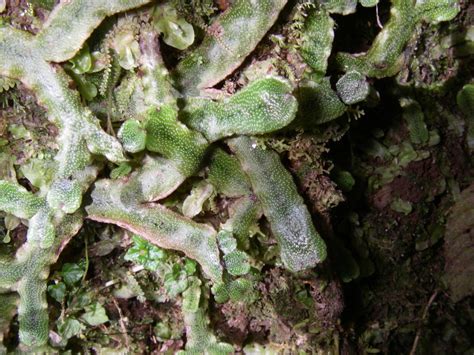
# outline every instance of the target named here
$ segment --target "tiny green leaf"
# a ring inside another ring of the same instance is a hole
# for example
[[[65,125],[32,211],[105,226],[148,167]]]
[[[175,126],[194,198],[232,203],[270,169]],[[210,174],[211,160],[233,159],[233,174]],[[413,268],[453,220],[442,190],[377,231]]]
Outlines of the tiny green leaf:
[[[63,301],[66,293],[66,285],[62,282],[58,282],[57,284],[49,285],[47,289],[50,296],[60,303]]]
[[[59,333],[64,340],[67,340],[71,338],[80,334],[81,332],[85,327],[77,320],[73,318],[66,318],[64,322],[59,325],[58,328]]]
[[[121,163],[120,165],[113,169],[110,173],[110,178],[113,179],[117,179],[127,175],[132,171],[132,167],[127,163]]]
[[[66,285],[71,286],[81,280],[84,274],[84,268],[81,266],[75,263],[67,263],[62,267],[61,274],[63,279]]]
[[[92,58],[90,52],[89,47],[87,43],[85,43],[83,47],[70,61],[72,64],[71,70],[75,73],[78,74],[83,74],[87,72],[91,69],[92,65]]]
[[[164,250],[155,246],[138,236],[134,236],[133,239],[134,244],[132,246],[127,252],[124,257],[125,260],[130,261],[143,266],[148,270],[153,271],[157,271],[161,263],[166,260],[168,253]]]
[[[86,308],[86,313],[85,313],[81,316],[81,320],[85,321],[86,322],[90,325],[92,326],[96,326],[104,323],[108,321],[109,321],[109,319],[103,306],[99,303],[96,303],[92,305],[87,307]]]
[[[403,200],[400,198],[396,198],[391,202],[390,207],[395,211],[407,215],[411,213],[413,208],[411,202]]]
[[[183,50],[190,46],[194,41],[194,30],[191,24],[189,24],[184,18],[179,18],[175,8],[167,4],[158,6],[154,12],[154,24],[156,29],[160,32],[164,34],[164,40],[166,44],[178,49]]]

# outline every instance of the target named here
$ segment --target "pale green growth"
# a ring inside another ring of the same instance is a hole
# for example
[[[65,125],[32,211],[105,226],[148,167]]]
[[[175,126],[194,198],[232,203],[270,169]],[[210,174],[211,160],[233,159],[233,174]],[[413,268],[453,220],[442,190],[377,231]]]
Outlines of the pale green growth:
[[[402,213],[405,215],[407,215],[411,213],[413,209],[412,203],[409,201],[402,200],[401,198],[396,198],[391,202],[390,206],[391,208],[392,209],[397,212]]]
[[[55,237],[55,229],[53,223],[53,210],[48,207],[43,207],[31,218],[29,222],[29,226],[27,236],[27,240],[38,244],[40,248],[44,248],[45,249],[49,248],[53,245]]]
[[[116,179],[121,178],[131,173],[132,171],[132,167],[130,164],[126,163],[122,163],[117,166],[110,171],[110,178],[112,179]]]
[[[16,80],[5,77],[0,77],[0,93],[7,91],[15,86],[17,82]]]
[[[180,89],[189,94],[198,94],[199,90],[211,87],[224,79],[235,70],[254,49],[276,20],[280,11],[286,3],[286,0],[236,0],[229,9],[216,18],[208,29],[202,44],[179,64],[175,73]]]
[[[2,258],[0,258],[0,289],[3,293],[3,291],[13,289],[14,285],[20,280],[23,275],[24,269],[23,271],[23,266],[13,259],[7,258],[2,255]]]
[[[295,121],[298,125],[309,126],[309,128],[316,124],[326,123],[339,117],[346,112],[347,107],[341,101],[336,93],[331,87],[328,76],[317,81],[310,80],[306,80],[302,82],[295,92],[299,105],[298,117]]]
[[[48,338],[48,314],[46,311],[47,305],[45,297],[46,287],[46,281],[47,275],[46,275],[38,279],[30,277],[23,279],[18,286],[18,292],[21,298],[29,303],[21,302],[18,308],[19,319],[22,325],[19,332],[20,339],[24,344],[32,346],[46,343]],[[43,270],[34,270],[28,270],[37,274],[44,274]],[[40,257],[43,255],[35,255],[35,257]]]
[[[95,188],[92,194],[92,203],[86,209],[89,218],[101,222],[115,224],[143,237],[151,243],[163,248],[176,250],[184,252],[188,257],[197,261],[201,266],[208,277],[216,282],[222,278],[222,268],[220,264],[215,231],[212,227],[194,222],[187,218],[173,212],[160,205],[154,204],[140,205],[139,201],[133,200],[134,195],[127,192],[128,185],[124,182],[119,180],[101,180],[95,184]]]
[[[80,206],[82,193],[95,178],[96,169],[88,166],[91,161],[91,153],[104,155],[111,160],[116,161],[124,160],[120,144],[102,130],[97,119],[87,109],[83,108],[78,94],[69,88],[69,80],[60,67],[54,67],[47,62],[45,57],[46,45],[38,43],[38,38],[24,32],[5,27],[0,30],[0,74],[17,79],[34,92],[40,104],[47,108],[49,120],[56,124],[60,131],[58,139],[59,151],[56,157],[57,166],[51,189],[48,194],[48,206],[44,202],[33,217],[29,211],[24,217],[30,217],[27,241],[18,251],[14,260],[9,262],[0,274],[1,283],[7,288],[16,290],[20,296],[20,303],[18,309],[20,328],[20,342],[28,346],[36,346],[45,344],[48,338],[48,317],[45,293],[49,265],[55,261],[59,252],[70,237],[76,233],[81,223],[81,217],[64,215],[73,212]],[[83,43],[76,42],[77,50]],[[61,48],[57,44],[55,37],[55,48]]]
[[[48,109],[48,118],[60,128],[58,143],[60,149],[56,157],[58,164],[56,178],[67,178],[84,169],[90,161],[91,157],[90,153],[105,155],[111,161],[120,161],[124,160],[121,146],[116,139],[106,134],[101,128],[98,121],[89,110],[82,107],[78,93],[70,90],[68,76],[58,67],[54,68],[46,62],[35,49],[35,38],[27,33],[9,28],[0,28],[0,74],[15,78],[21,81],[35,93],[39,102]]]
[[[185,350],[178,351],[177,354],[181,355],[202,354],[219,355],[234,354],[234,348],[229,344],[221,342],[220,343],[209,327],[209,319],[207,315],[208,302],[207,295],[202,294],[199,283],[195,282],[188,290],[183,293],[183,304],[182,311],[186,328],[186,336],[187,340]],[[198,307],[189,307],[189,303],[196,306],[196,297],[200,295]]]
[[[297,108],[296,99],[291,95],[292,87],[284,80],[277,77],[268,77],[251,83],[237,93],[221,101],[213,101],[209,99],[193,98],[189,99],[186,109],[184,122],[192,128],[200,132],[211,142],[234,135],[249,134],[254,135],[268,133],[285,127],[294,119]]]
[[[218,148],[213,150],[210,159],[208,177],[209,182],[214,185],[218,193],[222,194],[229,197],[239,197],[245,195],[251,194],[251,187],[250,182],[244,172],[243,172],[239,162],[235,157],[225,152],[223,149]]]
[[[69,61],[72,65],[70,68],[72,72],[78,74],[82,74],[86,73],[90,71],[93,65],[93,58],[90,52],[89,45],[85,42],[80,51],[76,53],[74,57]]]
[[[57,237],[54,243],[51,247],[45,249],[39,248],[33,243],[28,243],[17,252],[17,258],[22,266],[24,271],[24,275],[17,287],[18,292],[20,296],[20,304],[18,310],[20,325],[20,341],[28,346],[45,344],[49,334],[46,295],[46,284],[48,273],[49,265],[53,264],[57,259],[59,252],[71,237],[76,234],[82,223],[82,218],[77,215],[72,215],[64,217],[59,223],[56,231]],[[25,256],[29,257],[27,260]]]
[[[270,223],[272,231],[279,243],[281,259],[288,269],[295,272],[313,267],[318,263],[324,260],[326,256],[326,245],[315,229],[308,211],[301,196],[299,196],[296,186],[289,172],[285,169],[276,153],[268,149],[265,150],[258,146],[255,141],[247,137],[240,137],[229,140],[229,145],[236,154],[244,170],[250,178],[254,191],[262,206],[263,212]]]
[[[231,253],[232,252],[237,249],[237,243],[231,232],[226,230],[222,230],[218,233],[217,237],[220,250],[225,254]]]
[[[345,104],[350,105],[360,102],[366,99],[369,94],[370,86],[366,80],[365,76],[355,71],[350,71],[340,78],[336,84],[337,93],[341,99]]]
[[[429,133],[426,124],[424,120],[424,116],[423,112],[419,103],[411,99],[406,98],[402,98],[400,101],[400,105],[402,108],[403,117],[407,125],[410,137],[410,141],[414,144],[424,144],[428,143],[429,137]]]
[[[151,112],[165,106],[164,110],[170,113],[178,111],[175,92],[170,81],[169,75],[160,53],[158,33],[149,26],[146,26],[140,30],[140,50],[141,54],[138,59],[139,64],[140,76],[132,75],[128,74],[119,86],[115,90],[115,97],[119,107],[120,112],[127,117],[131,117],[135,122],[139,121],[141,128],[146,128],[145,126]],[[123,143],[125,143],[125,134],[127,129],[130,129],[131,147],[130,148],[134,150],[141,148],[141,129],[138,131],[138,123],[133,123],[130,127],[125,126],[124,129]],[[132,139],[138,139],[136,142]],[[124,148],[127,150],[127,144]]]
[[[110,99],[114,90],[114,88],[119,81],[121,75],[123,71],[118,59],[117,55],[110,54],[111,49],[107,46],[107,53],[104,57],[105,66],[102,74],[101,82],[99,83],[98,90],[101,96]],[[110,104],[109,107],[110,110]]]
[[[460,10],[460,5],[458,0],[416,0],[416,10],[419,17],[424,21],[429,23],[436,24],[442,22],[449,21],[456,17]]]
[[[114,90],[113,94],[117,113],[121,115],[121,118],[128,119],[134,119],[138,117],[139,106],[135,100],[137,95],[135,93],[140,83],[139,79],[134,72],[126,72],[120,83],[118,85]]]
[[[262,211],[260,204],[255,196],[251,195],[243,196],[233,202],[229,207],[229,218],[221,227],[232,231],[241,245],[245,248],[247,248],[251,229],[261,217]]]
[[[128,186],[126,194],[130,201],[137,201],[141,203],[156,201],[164,198],[171,194],[187,177],[181,173],[176,165],[171,161],[163,158],[146,155],[142,161],[140,169],[136,170],[126,179]]]
[[[182,311],[185,312],[194,312],[198,311],[199,306],[202,292],[201,287],[202,281],[197,277],[193,276],[189,278],[188,284],[188,288],[183,292]]]
[[[136,38],[134,31],[128,30],[130,31],[119,31],[113,38],[111,47],[116,51],[117,57],[118,62],[123,69],[128,70],[132,70],[138,66],[138,58],[140,55],[140,49],[139,44]]]
[[[189,130],[188,128],[177,120],[177,112],[171,107],[167,105],[163,105],[158,110],[153,109],[149,112],[145,126],[147,132],[146,147],[148,150],[162,154],[165,158],[169,159],[176,163],[181,173],[188,176],[194,174],[199,168],[208,145],[207,141],[200,133]]]
[[[342,69],[346,71],[355,70],[370,77],[375,77],[380,78],[395,75],[400,69],[404,59],[400,55],[407,42],[412,35],[417,22],[413,5],[411,0],[395,0],[392,5],[390,20],[378,34],[368,52],[362,55],[354,56],[347,53],[338,53],[336,58]]]
[[[157,6],[153,12],[153,23],[158,32],[163,33],[163,39],[166,44],[178,49],[183,50],[190,46],[194,41],[194,30],[191,24],[190,24],[183,18],[179,16],[175,8],[169,4],[162,4]]]
[[[76,181],[72,181],[68,179],[59,179],[54,182],[51,187],[48,193],[47,198],[48,203],[50,207],[54,210],[59,210],[65,213],[72,213],[76,211],[81,206],[82,200],[82,192],[80,184]]]
[[[27,242],[18,250],[14,259],[0,261],[0,288],[2,292],[17,291],[20,296],[20,303],[18,308],[20,328],[20,342],[27,346],[43,345],[47,342],[49,330],[45,291],[49,265],[54,262],[67,241],[77,232],[81,224],[82,216],[64,214],[73,212],[80,207],[83,193],[96,177],[96,168],[89,165],[92,159],[91,153],[104,155],[110,160],[116,162],[125,161],[121,147],[117,140],[106,134],[90,111],[82,106],[80,96],[70,88],[70,79],[59,66],[50,65],[49,60],[65,60],[71,58],[83,47],[84,51],[70,66],[71,73],[92,71],[92,55],[88,54],[84,42],[105,16],[146,3],[135,1],[106,2],[102,1],[90,4],[80,0],[62,3],[52,12],[44,29],[38,36],[6,27],[0,28],[0,74],[20,81],[36,95],[39,103],[47,108],[50,120],[57,125],[60,131],[57,142],[60,149],[56,157],[57,165],[50,191],[46,186],[42,192],[47,194],[47,204],[20,187],[14,187],[2,181],[0,188],[6,190],[5,197],[19,197],[21,201],[13,209],[23,218],[29,218]],[[189,229],[186,244],[196,252],[202,243],[206,252],[206,262],[213,265],[202,267],[218,282],[221,271],[214,231],[209,227],[201,225],[188,226],[186,221],[173,221],[174,215],[167,215],[168,228],[176,222],[174,233],[181,235],[179,228]],[[166,176],[167,180],[158,189],[156,180],[151,184],[144,183],[139,186],[142,193],[140,202],[170,193],[184,178],[173,163],[149,158],[149,164],[132,177]],[[122,54],[124,66],[134,67],[137,51],[137,42],[129,36],[118,40],[132,45],[131,52],[126,49]],[[67,32],[76,40],[67,42],[60,41],[65,29],[78,24],[77,31]],[[15,199],[0,202],[0,209],[10,210]],[[158,171],[149,172],[155,167],[159,167]],[[176,180],[171,187],[170,179]],[[216,255],[212,259],[213,249]]]
[[[146,114],[151,107],[160,107],[167,104],[177,111],[176,99],[174,96],[174,90],[170,80],[168,71],[166,68],[160,53],[158,33],[150,28],[145,28],[140,31],[141,55],[139,59],[140,65],[140,70],[142,75],[139,81],[140,87],[134,94],[133,101],[143,102],[140,106],[137,110],[138,115]]]
[[[359,0],[359,3],[364,7],[372,7],[376,6],[379,2],[379,0]]]
[[[345,71],[355,70],[367,76],[372,77],[381,78],[394,75],[399,72],[403,63],[402,51],[413,34],[417,25],[423,21],[431,23],[436,23],[453,19],[460,10],[458,1],[454,0],[433,0],[425,1],[399,0],[393,0],[390,15],[390,20],[386,23],[373,42],[371,47],[366,53],[354,55],[342,52],[337,54],[336,59],[341,69]]]
[[[263,345],[256,342],[252,342],[254,343],[247,344],[242,350],[244,355],[266,355],[277,354],[281,351],[280,346],[279,344],[275,343],[271,343]]]
[[[235,250],[225,255],[224,256],[225,267],[229,274],[234,276],[238,276],[247,274],[250,270],[249,257],[245,252],[239,250]]]
[[[209,320],[204,310],[200,308],[195,312],[184,312],[184,321],[186,325],[186,336],[187,334],[186,350],[181,350],[176,353],[180,355],[203,354],[217,355],[234,354],[234,348],[229,343],[218,342],[217,338],[211,331],[209,327]]]
[[[224,229],[219,232],[217,236],[219,247],[224,254],[223,260],[224,258],[225,267],[228,273],[233,276],[239,276],[247,274],[250,270],[249,257],[246,253],[237,249],[237,242],[231,232]]]
[[[72,58],[80,49],[95,28],[108,16],[144,5],[150,2],[150,0],[96,0],[92,2],[87,0],[75,0],[73,1],[63,1],[53,9],[41,32],[37,36],[36,48],[41,53],[40,56],[45,60],[55,62],[62,62]],[[66,30],[68,35],[67,41],[61,40],[57,40],[63,38]]]
[[[254,288],[254,283],[250,280],[243,278],[239,278],[234,280],[228,284],[227,289],[228,294],[231,301],[236,302],[240,302],[249,304],[255,301],[257,294]]]
[[[325,10],[313,10],[308,15],[305,21],[302,31],[302,35],[299,41],[299,52],[307,64],[318,74],[322,76],[325,75],[328,63],[328,59],[331,53],[332,45],[334,37],[334,21]]]
[[[140,26],[136,16],[119,16],[117,20],[112,28],[107,33],[100,43],[100,50],[92,53],[94,60],[90,72],[97,72],[102,71],[99,89],[101,95],[109,100],[113,99],[113,94],[114,88],[119,81],[124,68],[127,72],[132,72],[139,64],[139,58],[141,54],[139,39]],[[110,108],[110,100],[109,102],[109,110]]]
[[[34,216],[44,204],[44,199],[37,197],[20,185],[15,183],[3,180],[0,180],[0,210],[14,215],[19,218],[28,219]]]
[[[356,10],[357,4],[357,0],[322,0],[320,3],[322,7],[326,9],[329,13],[333,13],[345,15],[351,14],[355,12]]]
[[[217,192],[227,197],[239,198],[229,206],[229,218],[221,228],[232,231],[243,246],[247,245],[250,227],[255,224],[261,216],[261,208],[257,200],[252,191],[250,182],[247,176],[243,171],[239,161],[233,156],[218,148],[214,150],[211,156],[208,174],[208,181],[215,186]]]
[[[65,71],[69,74],[74,81],[80,94],[86,101],[90,101],[95,97],[97,96],[98,92],[97,87],[92,83],[86,80],[86,78],[82,75],[76,73],[70,70],[69,71],[67,67],[65,67]]]
[[[250,304],[254,302],[258,294],[254,287],[254,282],[245,278],[241,277],[234,280],[226,280],[226,282],[221,283],[217,283],[213,285],[212,290],[214,298],[217,303],[223,303],[229,301],[229,300],[236,303],[241,303]]]
[[[17,250],[15,258],[8,260],[0,260],[0,288],[2,292],[7,290],[19,292],[20,302],[18,306],[20,342],[27,346],[39,346],[45,344],[49,335],[47,306],[45,293],[47,276],[49,272],[49,266],[55,262],[60,253],[71,237],[77,233],[82,224],[83,216],[78,213],[70,215],[66,215],[59,210],[53,210],[40,198],[41,203],[36,213],[29,220],[29,225],[26,242]],[[89,166],[77,176],[74,184],[78,183],[81,193],[85,191],[98,174],[95,166]],[[32,196],[23,196],[28,200]],[[4,206],[0,206],[1,211]]]
[[[58,226],[54,232],[57,236],[49,247],[43,247],[37,242],[44,237],[32,235],[37,232],[42,233],[41,229],[36,229],[30,225],[27,242],[20,247],[16,254],[15,259],[7,261],[0,261],[0,287],[1,291],[9,290],[18,292],[20,299],[18,310],[20,329],[20,342],[27,346],[38,346],[46,343],[49,335],[47,306],[46,299],[46,283],[50,265],[56,261],[60,251],[72,236],[77,233],[82,223],[82,216],[77,215],[67,215],[54,223]],[[29,223],[35,223],[32,219]]]
[[[190,195],[187,196],[183,203],[182,209],[183,215],[187,217],[192,218],[196,216],[201,212],[203,208],[203,204],[213,195],[214,191],[213,185],[212,185],[205,181],[201,181],[192,189]]]
[[[145,149],[146,139],[146,132],[139,121],[131,119],[124,122],[118,132],[118,137],[122,144],[124,149],[128,152],[132,153],[136,153],[141,151]]]

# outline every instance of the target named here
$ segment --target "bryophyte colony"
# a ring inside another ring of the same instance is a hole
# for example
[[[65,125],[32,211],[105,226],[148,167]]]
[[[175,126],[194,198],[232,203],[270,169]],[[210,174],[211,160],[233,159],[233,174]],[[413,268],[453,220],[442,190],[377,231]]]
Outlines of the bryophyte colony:
[[[357,1],[327,1],[298,3],[291,12],[293,20],[281,45],[298,60],[304,70],[296,76],[281,68],[283,62],[276,57],[260,59],[251,55],[278,20],[287,0],[236,0],[223,12],[213,17],[201,41],[197,44],[194,28],[174,6],[174,1],[156,3],[149,0],[70,0],[56,5],[36,35],[3,23],[0,28],[0,74],[7,90],[16,80],[31,91],[59,131],[56,139],[58,148],[52,166],[51,178],[41,189],[24,187],[13,178],[0,180],[0,210],[19,219],[28,227],[27,240],[15,253],[0,258],[0,299],[13,304],[13,310],[0,317],[10,318],[18,307],[20,343],[25,347],[43,347],[48,341],[49,331],[46,292],[49,269],[73,236],[77,234],[86,219],[115,225],[141,237],[158,247],[179,252],[198,263],[200,271],[188,276],[188,287],[182,292],[182,306],[187,338],[184,353],[232,353],[233,345],[220,342],[209,327],[206,311],[211,294],[216,302],[241,302],[252,298],[252,256],[248,249],[250,231],[264,215],[269,224],[269,232],[277,241],[281,266],[295,273],[315,267],[326,259],[327,248],[290,172],[284,166],[279,156],[264,140],[273,133],[313,128],[342,116],[354,104],[369,100],[374,90],[369,79],[396,75],[403,62],[403,49],[420,22],[435,23],[452,19],[460,11],[456,0],[392,0],[390,19],[364,54],[336,53],[334,63],[341,73],[334,87],[326,74],[333,45],[335,24],[332,14],[349,14],[355,12]],[[203,205],[213,194],[232,201],[226,221],[217,226],[197,220]],[[181,212],[161,204],[188,181],[198,177],[200,181],[185,200]],[[161,54],[171,47],[185,52],[178,64],[170,66]],[[240,73],[237,90],[226,90],[218,85],[236,73]],[[414,117],[410,122],[416,132],[414,139],[427,140],[427,133]],[[104,34],[95,30],[110,16],[115,16],[115,26]],[[115,167],[108,178],[99,177],[112,163]],[[362,6],[373,7],[377,2],[360,1]],[[404,101],[400,105],[405,109],[414,103]],[[116,134],[111,126],[121,124]],[[160,35],[169,48],[160,44]]]

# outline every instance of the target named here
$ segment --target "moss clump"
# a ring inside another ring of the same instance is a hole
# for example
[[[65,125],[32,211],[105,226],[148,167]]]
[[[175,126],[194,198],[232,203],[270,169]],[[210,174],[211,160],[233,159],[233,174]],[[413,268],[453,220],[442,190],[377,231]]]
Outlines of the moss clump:
[[[391,291],[411,285],[411,266],[440,259],[432,251],[442,238],[444,209],[469,182],[464,154],[472,145],[472,86],[460,74],[470,61],[464,57],[470,31],[450,33],[470,18],[465,14],[446,26],[437,23],[452,20],[464,3],[451,0],[410,1],[393,0],[390,7],[370,1],[343,0],[292,2],[284,0],[189,1],[171,0],[154,5],[148,0],[70,0],[42,12],[41,2],[21,2],[18,9],[0,2],[0,102],[3,118],[0,122],[0,256],[0,332],[10,331],[5,343],[8,352],[17,350],[15,312],[18,316],[19,350],[30,352],[62,352],[82,348],[105,352],[137,352],[232,353],[243,348],[289,352],[340,352],[339,344],[358,344],[354,352],[393,351],[379,344],[398,332],[404,345],[415,328],[398,329],[400,322],[372,322],[366,333],[355,335],[345,324],[367,324],[348,313],[348,322],[341,322],[343,289],[362,291],[364,312],[380,296],[376,286],[390,284]],[[449,286],[456,300],[466,297],[470,289],[458,285],[463,276]],[[66,247],[64,267],[48,280],[49,269]],[[365,294],[365,277],[373,275],[374,294]],[[427,63],[436,62],[428,76],[430,84],[423,82]],[[388,8],[392,12],[380,31],[373,20],[386,20]],[[389,315],[398,303],[397,297],[390,297]],[[402,265],[405,275],[384,266]],[[271,344],[265,348],[251,344],[255,339]],[[456,264],[447,264],[446,273],[455,274]],[[434,210],[433,221],[418,223]],[[348,41],[347,26],[356,26]],[[448,254],[458,252],[457,239]],[[55,301],[47,305],[46,289]],[[372,324],[390,330],[387,336]],[[376,80],[398,74],[396,80]],[[47,139],[38,140],[38,127]],[[339,50],[352,47],[351,55]],[[79,240],[67,245],[76,233]],[[438,161],[439,169],[427,169]],[[47,323],[57,315],[56,325]],[[342,289],[341,282],[352,284]]]

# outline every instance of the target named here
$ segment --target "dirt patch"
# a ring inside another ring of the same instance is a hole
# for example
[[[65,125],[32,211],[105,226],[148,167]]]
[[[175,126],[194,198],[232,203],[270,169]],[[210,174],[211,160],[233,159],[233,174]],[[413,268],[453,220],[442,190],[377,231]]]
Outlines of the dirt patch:
[[[241,347],[248,343],[254,342],[263,344],[269,341],[281,344],[290,348],[296,345],[301,338],[302,334],[310,338],[304,346],[327,346],[327,339],[333,339],[329,335],[338,330],[339,321],[344,305],[341,286],[337,280],[328,281],[320,275],[310,272],[298,278],[279,268],[273,268],[265,272],[262,282],[257,285],[260,296],[257,302],[251,305],[228,303],[221,305],[215,305],[213,321],[215,328],[224,339],[231,339]]]

